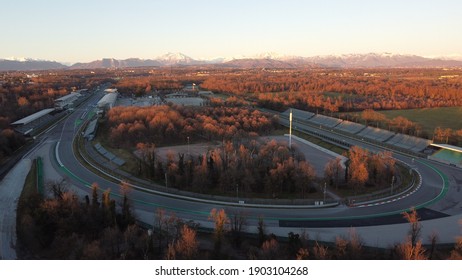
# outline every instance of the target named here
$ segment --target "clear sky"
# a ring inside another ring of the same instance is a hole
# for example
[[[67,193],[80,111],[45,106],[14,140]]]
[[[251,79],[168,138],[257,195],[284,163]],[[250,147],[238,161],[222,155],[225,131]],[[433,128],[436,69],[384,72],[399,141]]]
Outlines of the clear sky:
[[[191,0],[187,1],[175,0],[80,0],[76,1],[58,0],[0,0],[0,58],[15,57],[27,57],[69,62],[84,62],[109,57],[121,59],[133,57],[154,58],[167,52],[181,52],[194,58],[212,58],[244,55],[248,56],[265,52],[305,56],[354,53],[385,52],[431,56],[462,54],[462,1],[456,0],[381,0],[342,0],[313,1],[307,0]]]

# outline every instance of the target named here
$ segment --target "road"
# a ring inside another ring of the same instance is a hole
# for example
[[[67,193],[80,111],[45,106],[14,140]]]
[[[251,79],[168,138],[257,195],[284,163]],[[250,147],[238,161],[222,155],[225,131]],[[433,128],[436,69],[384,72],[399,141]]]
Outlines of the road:
[[[207,218],[212,208],[224,208],[228,214],[243,213],[248,217],[247,231],[256,232],[257,219],[263,216],[267,231],[284,237],[290,232],[307,231],[313,239],[333,242],[335,236],[347,234],[351,227],[355,227],[365,244],[372,246],[387,247],[404,240],[409,227],[403,220],[400,213],[411,207],[417,207],[422,218],[424,243],[428,241],[424,238],[434,232],[438,234],[441,243],[452,243],[460,233],[458,222],[461,217],[462,210],[461,206],[462,196],[460,189],[462,174],[461,170],[419,158],[414,160],[411,156],[395,153],[395,157],[416,169],[422,175],[422,185],[414,194],[384,204],[361,207],[348,207],[344,205],[322,209],[307,209],[271,207],[246,207],[238,204],[225,206],[219,203],[196,201],[175,198],[134,188],[130,195],[138,219],[148,224],[153,224],[155,210],[159,207],[175,212],[177,216],[186,220],[194,220],[205,227],[212,226]],[[48,160],[55,173],[67,178],[77,192],[82,193],[89,192],[90,183],[97,182],[102,189],[110,188],[112,197],[119,199],[119,184],[106,180],[86,169],[76,158],[72,149],[72,142],[77,129],[75,125],[83,110],[87,110],[100,99],[96,95],[66,119],[47,133],[47,142],[56,143],[56,150],[54,145],[49,145]],[[369,143],[354,139],[350,139],[336,133],[319,129],[317,132],[350,144],[364,147],[377,152],[383,149]],[[312,127],[299,123],[295,125],[297,130],[316,130]],[[33,152],[29,158],[35,157]]]
[[[16,243],[16,211],[18,199],[20,195],[27,175],[30,169],[31,163],[30,159],[24,159],[19,162],[4,178],[0,183],[0,259],[5,259],[7,260],[16,259],[16,253],[15,249]]]

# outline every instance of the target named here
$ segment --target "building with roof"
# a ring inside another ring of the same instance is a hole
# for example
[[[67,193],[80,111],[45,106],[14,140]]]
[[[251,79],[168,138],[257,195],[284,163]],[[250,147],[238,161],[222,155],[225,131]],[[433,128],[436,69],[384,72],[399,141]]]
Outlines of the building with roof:
[[[447,144],[437,144],[433,143],[429,146],[439,149],[436,152],[429,156],[427,157],[430,159],[444,163],[460,167],[462,167],[462,148],[460,147]]]
[[[33,130],[47,123],[53,118],[50,114],[52,112],[56,110],[53,108],[49,108],[37,112],[21,119],[11,123],[11,127],[12,125],[16,131],[25,135],[29,135]]]
[[[90,141],[93,140],[96,135],[97,130],[98,126],[98,119],[93,119],[95,120],[90,121],[88,125],[85,130],[84,134],[84,138],[85,138]]]
[[[118,92],[117,91],[113,91],[104,95],[98,102],[97,105],[98,109],[98,113],[102,113],[103,111],[111,109],[115,104],[118,96]]]
[[[81,96],[80,91],[76,92],[73,92],[69,94],[59,98],[55,99],[55,107],[57,110],[61,110],[69,108],[73,103],[76,100]]]

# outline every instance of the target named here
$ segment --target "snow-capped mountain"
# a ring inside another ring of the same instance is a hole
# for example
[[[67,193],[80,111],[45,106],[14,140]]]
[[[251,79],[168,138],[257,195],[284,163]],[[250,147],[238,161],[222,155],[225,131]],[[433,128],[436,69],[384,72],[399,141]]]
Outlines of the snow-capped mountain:
[[[426,58],[436,59],[449,60],[453,60],[462,61],[462,54],[449,54],[451,55],[437,56],[429,56]]]
[[[363,68],[388,67],[392,68],[401,67],[447,67],[462,66],[462,61],[448,60],[436,59],[432,59],[414,55],[406,55],[387,53],[369,53],[365,54],[355,54],[333,55],[322,56],[304,57],[286,60],[298,65],[305,63],[314,64],[323,67],[352,68]]]
[[[194,65],[208,63],[208,62],[201,61],[192,59],[192,58],[181,53],[168,53],[153,59],[146,59],[132,58],[121,60],[116,59],[112,58],[105,58],[101,60],[98,60],[87,63],[76,63],[69,68],[73,69],[82,69],[105,68],[116,68],[139,67],[156,67],[176,65]]]
[[[462,67],[462,59],[457,61],[456,56],[433,58],[429,58],[413,55],[406,55],[387,53],[352,54],[317,56],[307,57],[282,55],[272,52],[246,56],[241,55],[230,58],[200,59],[196,60],[182,53],[168,53],[153,59],[147,59],[131,58],[122,60],[111,58],[106,58],[86,63],[78,63],[74,64],[69,67],[58,62],[50,61],[37,60],[26,58],[0,59],[0,71],[9,70],[42,70],[68,68],[73,69],[114,68],[139,67],[158,67],[176,65],[200,65],[209,64],[226,67],[245,68],[281,68],[314,67],[355,68],[372,68],[381,67],[385,68],[408,67]]]
[[[36,59],[21,57],[9,57],[4,60],[7,60],[20,62],[33,61],[40,61],[40,59]]]
[[[103,58],[105,59],[93,61],[88,63],[77,63],[70,66],[71,69],[83,69],[106,68],[120,68],[141,67],[159,67],[163,64],[156,60],[145,60],[137,58],[131,58],[123,60],[119,60],[112,58]]]
[[[170,53],[170,52],[156,58],[156,60],[160,62],[165,65],[169,65],[182,64],[182,65],[195,64],[197,61],[186,55],[181,53]]]

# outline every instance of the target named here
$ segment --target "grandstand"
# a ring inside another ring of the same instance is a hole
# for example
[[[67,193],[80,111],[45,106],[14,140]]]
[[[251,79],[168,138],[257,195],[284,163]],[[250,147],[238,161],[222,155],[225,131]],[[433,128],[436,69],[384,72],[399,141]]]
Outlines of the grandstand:
[[[20,134],[26,135],[30,134],[33,130],[51,121],[54,118],[49,114],[54,111],[56,110],[52,108],[48,108],[35,113],[16,121],[12,123],[11,124],[17,132],[22,133]]]
[[[341,131],[346,132],[353,134],[356,134],[366,128],[366,126],[361,124],[348,121],[344,120],[337,126],[335,128]]]
[[[360,138],[379,142],[383,142],[396,147],[418,153],[426,149],[432,142],[432,141],[425,139],[393,132],[384,129],[376,128],[349,121],[309,112],[291,108],[280,114],[289,119],[290,111],[291,109],[294,120],[305,121],[310,123],[314,126],[320,126],[331,129],[332,128],[340,132],[346,132],[355,135]]]
[[[317,114],[309,120],[311,122],[317,125],[320,125],[325,126],[331,128],[333,128],[342,122],[342,120],[340,119],[335,118],[322,115],[318,114]]]
[[[64,96],[57,99],[55,99],[55,108],[58,110],[62,110],[67,108],[71,106],[71,104],[81,96],[80,91],[76,92],[73,92],[69,94]]]
[[[90,141],[93,140],[96,134],[97,129],[98,119],[94,119],[96,120],[91,121],[86,128],[84,135],[84,139],[85,138]]]
[[[290,108],[282,113],[281,115],[285,116],[288,118],[289,118],[290,112],[291,109],[292,111],[292,115],[294,119],[300,120],[304,121],[309,119],[313,117],[315,114],[310,112],[296,109],[292,108]]]
[[[407,149],[415,152],[419,152],[423,150],[432,143],[431,142],[430,140],[429,140],[416,137],[402,134],[398,133],[386,142],[387,143],[398,147]]]
[[[396,134],[392,132],[387,130],[376,128],[370,127],[366,127],[366,128],[359,132],[357,135],[368,139],[377,141],[382,142],[384,142],[388,140]]]

